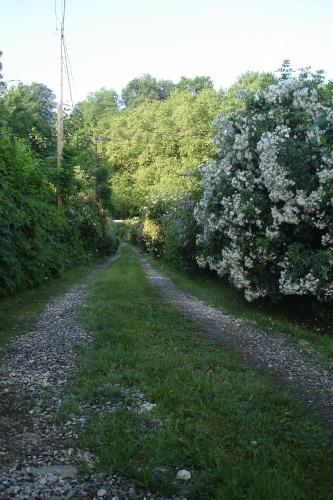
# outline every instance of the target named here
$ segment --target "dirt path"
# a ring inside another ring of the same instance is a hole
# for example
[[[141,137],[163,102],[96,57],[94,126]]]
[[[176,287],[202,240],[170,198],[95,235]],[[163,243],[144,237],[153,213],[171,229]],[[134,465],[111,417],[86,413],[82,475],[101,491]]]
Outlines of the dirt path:
[[[114,474],[103,475],[94,472],[95,457],[91,453],[66,448],[67,443],[75,439],[77,426],[81,424],[79,417],[71,415],[66,422],[57,422],[55,417],[64,400],[64,384],[78,370],[78,357],[75,349],[76,345],[87,346],[92,342],[89,333],[83,329],[77,319],[77,312],[84,302],[86,294],[86,284],[80,284],[73,287],[64,295],[50,302],[34,330],[14,341],[11,346],[0,368],[0,499],[63,498],[139,498],[150,497],[150,494],[138,493],[129,481]],[[118,254],[90,274],[90,278],[104,270],[120,255]],[[90,472],[79,476],[79,469],[82,464]]]
[[[243,361],[269,374],[276,383],[296,395],[303,403],[312,408],[315,415],[326,428],[333,431],[333,369],[327,370],[322,368],[315,351],[306,343],[300,348],[295,347],[288,336],[277,338],[273,338],[263,331],[218,309],[205,304],[196,298],[183,292],[169,279],[156,272],[137,248],[131,248],[138,255],[150,281],[161,290],[163,296],[170,305],[183,315],[199,325],[205,336],[215,339],[222,344],[229,346],[238,353]]]

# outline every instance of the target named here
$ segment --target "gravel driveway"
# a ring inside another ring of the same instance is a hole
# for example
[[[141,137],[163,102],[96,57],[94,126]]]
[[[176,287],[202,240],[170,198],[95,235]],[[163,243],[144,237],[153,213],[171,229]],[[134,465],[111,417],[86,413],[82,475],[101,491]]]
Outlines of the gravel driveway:
[[[184,316],[199,325],[205,336],[212,338],[222,344],[230,347],[239,354],[242,361],[258,368],[269,374],[275,383],[289,391],[305,404],[312,409],[314,414],[327,429],[333,431],[333,366],[325,370],[321,365],[317,354],[309,343],[301,341],[297,347],[292,343],[291,338],[287,334],[278,338],[272,336],[240,319],[234,317],[221,310],[205,304],[196,298],[182,291],[168,278],[163,276],[156,271],[137,248],[131,248],[139,258],[151,283],[158,287],[168,303]]]
[[[90,335],[79,323],[76,315],[86,298],[86,283],[73,286],[66,294],[49,303],[34,330],[21,337],[13,342],[0,368],[0,499],[97,498],[118,499],[153,498],[149,492],[138,491],[130,481],[111,472],[107,475],[94,472],[95,457],[87,450],[68,449],[65,444],[76,438],[76,428],[84,418],[70,415],[66,421],[60,423],[54,418],[64,401],[64,384],[79,369],[79,359],[75,346],[89,346],[92,341]],[[311,406],[324,425],[331,428],[333,420],[333,372],[321,368],[315,353],[308,346],[301,351],[292,345],[288,337],[274,338],[242,321],[204,303],[180,290],[168,279],[156,272],[137,249],[133,249],[140,259],[150,281],[160,289],[167,302],[179,312],[199,325],[205,335],[235,349],[244,361],[268,372],[277,382],[295,393],[302,401]],[[119,253],[90,274],[92,275],[104,270],[118,257]],[[79,474],[79,468],[82,464],[89,473]]]

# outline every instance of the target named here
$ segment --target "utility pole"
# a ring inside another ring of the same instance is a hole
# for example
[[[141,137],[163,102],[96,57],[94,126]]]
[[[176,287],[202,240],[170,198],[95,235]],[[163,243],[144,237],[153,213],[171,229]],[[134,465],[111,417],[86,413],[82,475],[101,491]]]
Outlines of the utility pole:
[[[94,169],[95,187],[95,191],[94,196],[95,194],[95,199],[98,203],[99,199],[99,153],[98,148],[99,138],[97,135],[95,138],[94,136],[95,152],[95,160]]]
[[[64,37],[64,14],[62,15],[60,26],[60,30],[58,27],[57,29],[59,37],[60,59],[60,94],[57,112],[57,171],[59,176],[61,171],[63,160],[64,137],[63,124],[63,74],[64,45],[63,41]],[[57,207],[60,208],[62,207],[62,200],[60,182],[58,179],[56,190],[56,195]]]

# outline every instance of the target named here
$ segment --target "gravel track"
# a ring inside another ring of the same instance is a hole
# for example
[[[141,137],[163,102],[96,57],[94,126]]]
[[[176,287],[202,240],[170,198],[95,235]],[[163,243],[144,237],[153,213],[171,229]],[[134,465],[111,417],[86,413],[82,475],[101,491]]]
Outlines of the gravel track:
[[[34,330],[13,341],[0,368],[0,499],[94,498],[123,499],[163,498],[136,489],[129,480],[112,473],[106,474],[96,473],[96,458],[87,450],[67,449],[68,442],[76,440],[77,426],[84,423],[85,416],[70,415],[67,421],[59,423],[55,418],[64,401],[64,385],[79,369],[79,359],[75,346],[90,346],[92,341],[89,333],[78,323],[77,314],[86,297],[86,284],[79,284],[74,286],[65,294],[49,303]],[[321,368],[315,353],[309,346],[304,346],[303,352],[292,345],[289,337],[274,338],[246,323],[202,302],[178,289],[172,282],[155,271],[137,249],[132,249],[139,257],[151,283],[159,287],[166,301],[179,312],[199,325],[205,335],[231,347],[238,352],[243,360],[270,373],[278,383],[293,391],[306,405],[311,405],[323,424],[332,429],[333,415],[333,372]],[[143,394],[138,393],[135,411],[149,411],[150,404]],[[106,269],[119,257],[119,253],[91,273],[90,278]],[[79,468],[82,464],[89,472],[79,475]],[[112,407],[99,409],[101,411],[112,411]]]
[[[70,416],[68,421],[60,423],[54,418],[64,400],[64,384],[75,373],[79,366],[79,359],[74,346],[89,346],[92,341],[88,333],[78,322],[77,313],[86,296],[86,283],[73,286],[66,294],[49,303],[34,330],[16,340],[12,343],[0,369],[0,499],[99,498],[151,498],[151,494],[137,490],[129,481],[114,474],[105,475],[94,472],[95,457],[88,451],[80,451],[66,448],[66,443],[75,439],[77,426],[85,417]],[[119,253],[90,274],[90,278],[104,270],[118,257]],[[79,475],[79,468],[83,463],[90,471],[84,475]],[[143,406],[148,404],[143,400]]]
[[[269,374],[275,383],[293,394],[304,404],[312,409],[313,413],[323,426],[333,432],[333,366],[325,370],[321,365],[318,355],[309,343],[301,341],[298,347],[293,344],[291,338],[287,335],[276,338],[242,320],[204,303],[193,296],[183,292],[168,278],[163,276],[156,271],[137,248],[131,248],[139,258],[151,283],[159,288],[163,296],[170,305],[183,315],[199,325],[204,335],[214,339],[220,343],[230,347],[239,354],[241,360]]]

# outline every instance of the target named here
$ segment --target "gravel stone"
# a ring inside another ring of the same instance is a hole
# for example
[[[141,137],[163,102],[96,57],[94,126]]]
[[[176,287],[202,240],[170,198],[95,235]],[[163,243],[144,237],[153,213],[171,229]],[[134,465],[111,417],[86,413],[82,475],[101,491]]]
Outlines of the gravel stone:
[[[180,480],[186,481],[190,480],[192,476],[191,477],[191,472],[187,470],[183,469],[183,470],[178,471],[176,478]]]
[[[100,489],[99,491],[98,489],[97,496],[100,497],[104,497],[107,493],[108,492],[104,489]]]

